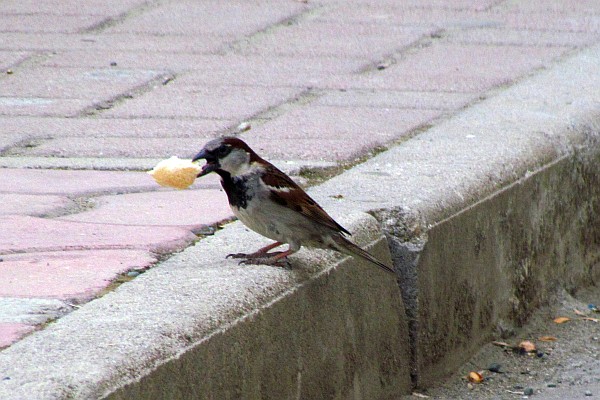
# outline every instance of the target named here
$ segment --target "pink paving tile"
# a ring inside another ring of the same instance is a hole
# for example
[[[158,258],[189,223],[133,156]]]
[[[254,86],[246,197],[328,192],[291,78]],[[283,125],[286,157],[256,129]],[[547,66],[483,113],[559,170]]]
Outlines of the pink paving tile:
[[[62,15],[79,15],[83,14],[92,15],[117,15],[134,7],[147,3],[147,0],[121,0],[117,2],[108,2],[105,0],[87,0],[84,2],[77,0],[71,0],[51,1],[47,2],[36,0],[3,0],[0,4],[0,13],[4,14],[17,13],[21,14],[25,13],[30,14],[38,13]]]
[[[196,138],[201,141],[215,136],[221,131],[237,125],[235,120],[196,119],[146,118],[132,119],[106,118],[91,117],[73,118],[20,116],[0,117],[3,135],[13,135],[17,138],[21,135],[37,137],[79,137],[116,138],[125,137],[130,139],[135,138]]]
[[[16,323],[0,323],[0,348],[8,346],[15,342],[28,333],[34,330],[34,327],[26,324]]]
[[[360,107],[342,107],[314,106],[289,112],[240,136],[243,140],[247,140],[251,147],[270,159],[293,159],[323,161],[344,161],[353,159],[364,154],[373,148],[390,142],[407,134],[412,130],[440,115],[444,111],[432,110],[418,110]]]
[[[530,12],[510,12],[493,14],[499,16],[503,22],[503,26],[509,28],[525,30],[542,30],[559,31],[582,32],[600,32],[600,14],[587,14],[571,13],[560,11],[552,11]]]
[[[0,86],[0,95],[9,98],[74,99],[87,99],[97,101],[111,98],[164,76],[164,72],[148,70],[128,70],[116,68],[60,68],[36,67],[17,71],[3,80]]]
[[[42,63],[46,67],[70,67],[74,66],[96,68],[106,67],[112,62],[116,62],[119,68],[134,69],[150,69],[175,71],[180,73],[187,72],[177,76],[176,80],[193,84],[222,85],[240,85],[244,84],[276,86],[298,86],[315,85],[321,80],[323,75],[328,75],[353,72],[360,69],[365,64],[364,60],[349,58],[323,57],[301,58],[294,56],[256,55],[242,55],[230,53],[222,54],[211,54],[177,53],[158,51],[147,51],[142,54],[129,51],[116,51],[112,49],[104,50],[62,50]]]
[[[2,168],[0,172],[0,193],[38,194],[83,195],[95,193],[123,193],[142,190],[155,190],[157,186],[148,174],[141,172],[88,171],[74,170],[48,170],[26,169],[14,169]]]
[[[4,32],[35,32],[40,33],[51,32],[56,33],[60,32],[65,33],[73,33],[102,21],[103,17],[99,16],[85,15],[64,15],[42,14],[0,14],[0,30]]]
[[[160,36],[139,34],[75,34],[53,33],[32,33],[4,32],[0,31],[0,50],[36,51],[81,50],[93,51],[97,50],[114,51],[128,51],[134,54],[146,54],[147,52],[160,51],[168,53],[187,52],[195,53],[216,51],[231,39],[209,35],[194,36],[170,35],[164,35]]]
[[[495,28],[476,28],[478,29],[458,30],[453,31],[446,37],[446,41],[454,43],[469,44],[506,45],[510,45],[521,46],[525,45],[542,46],[571,46],[576,47],[588,45],[595,43],[598,39],[598,35],[593,33],[583,32],[550,31],[546,30],[526,30]]]
[[[0,115],[9,116],[63,116],[68,117],[76,115],[85,109],[92,106],[93,102],[89,100],[75,99],[47,98],[43,97],[0,97]]]
[[[175,155],[181,158],[192,158],[198,151],[202,143],[206,142],[208,137],[188,138],[114,138],[110,137],[82,138],[72,138],[68,137],[40,141],[35,147],[19,148],[9,153],[11,155],[41,156],[50,157],[96,157],[101,158],[105,157],[114,158],[166,158]]]
[[[4,73],[8,68],[22,61],[33,54],[31,52],[15,51],[0,51],[0,72]]]
[[[386,55],[394,52],[415,42],[425,35],[429,36],[433,32],[433,28],[419,27],[402,27],[390,24],[357,24],[334,22],[323,23],[312,21],[289,25],[269,34],[261,35],[241,48],[241,52],[250,54],[257,53],[268,55],[293,55],[299,59],[319,56],[356,57],[374,61]]]
[[[550,63],[556,58],[568,51],[566,47],[508,46],[480,45],[465,45],[437,43],[404,57],[401,61],[382,71],[374,71],[347,82],[349,87],[366,87],[370,88],[421,91],[480,92],[496,86],[509,83],[525,74]]]
[[[320,105],[344,107],[367,107],[390,108],[422,109],[437,110],[452,110],[460,108],[464,106],[469,102],[475,99],[477,95],[469,93],[432,92],[412,91],[373,90],[346,90],[342,91],[329,91],[312,103],[314,105]]]
[[[225,193],[218,189],[205,189],[201,190],[177,190],[161,192],[130,194],[115,196],[104,196],[93,199],[96,204],[95,209],[59,218],[63,220],[113,224],[138,225],[145,226],[144,229],[153,229],[148,226],[181,226],[196,232],[205,226],[214,224],[233,217]]]
[[[600,15],[600,2],[593,0],[572,0],[568,1],[562,0],[529,0],[525,2],[507,2],[506,4],[502,4],[501,8],[510,11],[515,11],[527,13],[534,12],[546,12],[555,13],[588,15],[593,14]]]
[[[279,104],[286,102],[301,93],[303,89],[297,88],[234,86],[215,86],[179,84],[176,80],[175,82],[118,105],[104,113],[107,116],[112,116],[132,118],[157,116],[162,117],[183,117],[233,119],[240,120],[251,116]]]
[[[6,193],[0,193],[0,215],[15,214],[37,216],[43,216],[60,212],[75,206],[74,202],[68,198],[63,196],[49,195],[33,195]]]
[[[364,2],[350,6],[342,2],[327,8],[316,16],[314,20],[334,23],[341,20],[347,23],[356,23],[415,26],[421,26],[445,28],[488,26],[500,25],[502,21],[500,16],[482,12],[476,9],[457,9],[437,7],[415,7],[414,4],[397,1],[383,4],[376,2]]]
[[[185,1],[165,3],[149,11],[128,19],[122,23],[108,29],[107,32],[138,32],[160,34],[178,34],[182,35],[197,34],[213,34],[235,36],[244,36],[263,29],[295,15],[308,8],[300,2],[250,2],[242,0],[227,1],[227,7],[218,1]]]
[[[120,274],[129,270],[147,268],[156,262],[156,258],[147,252],[132,250],[90,250],[86,251],[70,251],[17,254],[3,256],[4,261],[0,265],[0,279],[3,283],[0,288],[0,296],[19,298],[55,298],[80,302],[91,298],[107,286]]]
[[[150,251],[156,253],[167,253],[180,250],[196,240],[196,235],[186,229],[177,227],[146,227],[104,224],[86,223],[46,219],[24,216],[9,215],[0,217],[0,229],[3,233],[0,237],[0,254],[69,250],[137,249]]]

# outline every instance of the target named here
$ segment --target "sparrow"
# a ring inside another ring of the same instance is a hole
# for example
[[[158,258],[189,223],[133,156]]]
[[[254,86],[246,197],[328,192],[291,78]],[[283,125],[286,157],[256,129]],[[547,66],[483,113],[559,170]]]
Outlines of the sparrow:
[[[243,141],[234,137],[223,137],[209,141],[191,161],[207,160],[196,177],[201,177],[213,172],[220,176],[222,186],[227,195],[229,204],[235,216],[250,229],[276,242],[251,253],[230,253],[227,257],[244,259],[239,263],[250,264],[282,265],[288,256],[296,252],[303,246],[334,250],[347,255],[360,257],[388,272],[394,273],[393,269],[346,238],[351,234],[333,219],[327,212],[287,175],[270,163],[259,156]],[[288,250],[269,252],[284,244],[288,244]]]

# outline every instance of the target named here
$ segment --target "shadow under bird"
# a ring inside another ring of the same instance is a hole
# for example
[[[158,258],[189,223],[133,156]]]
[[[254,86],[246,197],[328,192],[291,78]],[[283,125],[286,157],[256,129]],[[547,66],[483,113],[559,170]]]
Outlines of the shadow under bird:
[[[350,233],[325,212],[314,200],[287,175],[259,156],[242,140],[232,137],[222,137],[208,142],[192,161],[207,160],[198,177],[214,172],[219,175],[231,208],[236,217],[250,229],[276,242],[249,254],[242,253],[230,254],[227,257],[244,259],[240,263],[251,264],[282,265],[286,257],[296,252],[303,246],[334,250],[348,255],[361,257],[388,272],[394,273],[392,268],[378,260],[369,253],[345,238]],[[290,245],[286,251],[270,251],[284,244]]]

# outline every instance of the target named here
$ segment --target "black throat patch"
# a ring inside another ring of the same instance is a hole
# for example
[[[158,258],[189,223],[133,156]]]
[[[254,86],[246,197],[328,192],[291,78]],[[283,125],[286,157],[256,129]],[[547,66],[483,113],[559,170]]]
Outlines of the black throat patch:
[[[248,202],[254,197],[254,191],[248,185],[248,177],[246,176],[237,177],[237,176],[232,177],[231,174],[226,171],[220,170],[215,171],[221,176],[221,184],[227,195],[230,206],[235,207],[239,209],[243,209],[247,208]]]

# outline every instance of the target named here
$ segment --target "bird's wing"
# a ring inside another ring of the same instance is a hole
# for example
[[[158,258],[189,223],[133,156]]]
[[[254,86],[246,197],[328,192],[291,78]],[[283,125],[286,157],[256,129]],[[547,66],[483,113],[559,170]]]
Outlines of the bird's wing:
[[[272,165],[266,167],[267,173],[261,176],[263,183],[272,189],[270,196],[272,200],[278,204],[289,208],[299,213],[313,221],[319,223],[339,232],[350,235],[350,233],[333,219],[327,212],[287,175]]]

